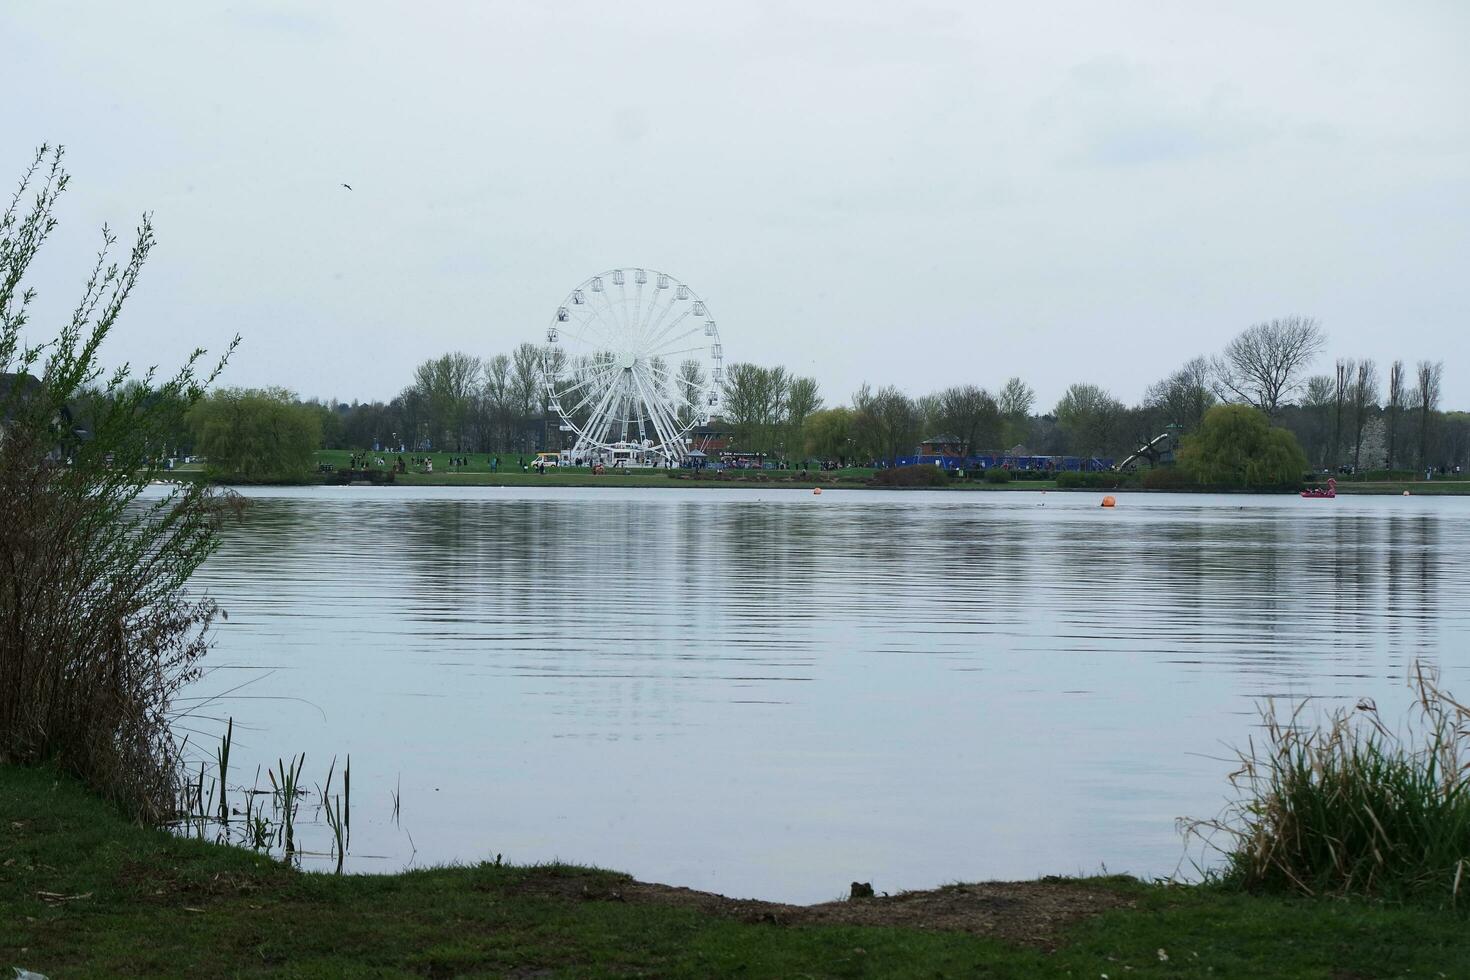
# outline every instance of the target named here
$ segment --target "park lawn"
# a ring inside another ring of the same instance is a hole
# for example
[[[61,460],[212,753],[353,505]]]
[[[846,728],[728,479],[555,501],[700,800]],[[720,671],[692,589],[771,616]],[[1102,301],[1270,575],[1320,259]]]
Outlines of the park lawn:
[[[1338,495],[1354,494],[1369,495],[1402,495],[1405,490],[1412,495],[1470,495],[1470,480],[1437,479],[1428,481],[1340,482],[1337,486]]]
[[[820,486],[824,488],[866,488],[876,469],[853,467],[827,471],[811,470],[804,477],[801,470],[728,471],[723,479],[714,480],[709,473],[698,477],[687,471],[656,469],[637,469],[594,476],[583,467],[549,467],[542,474],[528,468],[535,454],[499,454],[500,467],[492,470],[490,461],[495,454],[420,453],[404,455],[405,460],[432,458],[434,473],[422,473],[412,463],[408,472],[395,475],[394,484],[412,486],[669,487],[741,487]],[[953,479],[945,489],[968,490],[1035,490],[1056,489],[1055,481],[1015,481],[1004,485],[969,479]],[[343,450],[321,450],[316,453],[317,464],[329,464],[339,469],[347,467],[353,453]],[[399,454],[368,453],[369,461],[380,457],[391,467]],[[466,459],[466,466],[449,466],[450,458]]]
[[[612,872],[565,866],[518,867],[483,864],[369,877],[298,872],[251,851],[185,839],[130,824],[104,803],[55,771],[0,766],[0,966],[17,965],[55,977],[279,976],[832,977],[1222,977],[1345,978],[1470,975],[1465,913],[1349,901],[1253,897],[1213,887],[1170,887],[1117,878],[969,887],[1017,890],[1023,914],[1035,906],[1036,921],[1018,921],[1004,902],[976,905],[976,916],[995,916],[996,930],[981,936],[908,914],[887,925],[803,920],[816,909],[880,919],[906,907],[902,897],[800,908],[734,902],[638,883]],[[1054,899],[1077,911],[1064,920],[1047,920]],[[964,898],[966,887],[922,894]]]

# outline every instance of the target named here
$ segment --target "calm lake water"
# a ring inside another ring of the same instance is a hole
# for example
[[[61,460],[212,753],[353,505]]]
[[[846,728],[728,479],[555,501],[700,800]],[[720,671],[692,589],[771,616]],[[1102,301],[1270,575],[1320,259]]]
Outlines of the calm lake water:
[[[194,582],[228,610],[209,661],[216,667],[191,693],[234,692],[207,713],[236,717],[235,774],[305,750],[307,783],[323,779],[331,756],[352,756],[352,869],[370,871],[446,862],[567,860],[628,870],[639,877],[737,895],[806,902],[839,897],[855,879],[887,892],[954,881],[1108,870],[1169,875],[1184,852],[1174,818],[1214,815],[1225,801],[1228,747],[1252,734],[1260,697],[1376,698],[1385,711],[1407,705],[1406,666],[1417,657],[1441,664],[1448,688],[1470,694],[1470,498],[1341,498],[1127,495],[1106,511],[1095,494],[804,491],[312,488],[247,492],[254,504]],[[393,790],[401,785],[400,821],[391,819]]]

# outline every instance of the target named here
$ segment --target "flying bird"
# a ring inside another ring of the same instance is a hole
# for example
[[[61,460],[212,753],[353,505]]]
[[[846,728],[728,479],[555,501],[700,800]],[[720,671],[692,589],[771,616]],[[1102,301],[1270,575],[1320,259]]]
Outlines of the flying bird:
[[[344,182],[340,185],[350,191],[353,190],[351,185]]]

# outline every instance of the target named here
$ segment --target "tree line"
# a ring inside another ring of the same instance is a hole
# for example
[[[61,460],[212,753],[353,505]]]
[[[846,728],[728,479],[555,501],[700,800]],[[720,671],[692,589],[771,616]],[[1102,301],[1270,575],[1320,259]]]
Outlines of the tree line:
[[[1211,407],[1221,404],[1248,405],[1262,412],[1272,425],[1292,432],[1312,468],[1342,471],[1448,469],[1470,463],[1470,413],[1442,410],[1443,362],[1394,360],[1383,387],[1373,359],[1336,358],[1331,375],[1310,373],[1327,346],[1327,334],[1314,318],[1293,316],[1258,323],[1239,333],[1218,354],[1194,356],[1146,389],[1143,399],[1130,407],[1098,382],[1071,383],[1054,406],[1038,411],[1033,388],[1014,376],[993,392],[977,385],[957,385],[914,398],[895,386],[862,386],[847,405],[823,409],[813,383],[811,396],[783,412],[780,397],[745,399],[730,397],[729,386],[747,383],[758,391],[780,392],[780,384],[769,379],[780,369],[766,369],[764,377],[740,364],[731,369],[726,405],[750,402],[769,407],[767,423],[731,410],[725,419],[737,446],[763,452],[848,461],[891,461],[912,453],[920,440],[941,437],[963,455],[1016,450],[1035,455],[1075,455],[1120,461],[1166,431],[1181,437],[1198,431]]]
[[[828,405],[816,380],[775,365],[730,364],[723,380],[722,414],[710,427],[728,449],[791,462],[822,460],[843,464],[889,463],[914,452],[922,440],[941,438],[962,455],[1020,450],[1033,455],[1071,455],[1120,461],[1165,431],[1182,436],[1197,431],[1210,407],[1220,404],[1248,404],[1294,435],[1313,469],[1348,471],[1446,469],[1470,464],[1470,413],[1442,410],[1443,363],[1395,359],[1383,372],[1372,358],[1336,357],[1328,372],[1315,372],[1329,341],[1320,324],[1308,317],[1285,317],[1251,325],[1216,354],[1195,356],[1147,387],[1141,400],[1129,406],[1096,380],[1070,384],[1053,406],[1039,406],[1034,389],[1018,376],[992,388],[966,383],[915,396],[892,385],[863,385],[843,404]],[[562,448],[559,422],[543,391],[539,346],[528,343],[486,358],[454,351],[419,363],[402,392],[386,402],[304,401],[281,389],[215,391],[192,409],[174,440],[177,452],[204,452],[243,476],[305,465],[303,447],[335,449],[405,448],[461,452],[523,453]]]

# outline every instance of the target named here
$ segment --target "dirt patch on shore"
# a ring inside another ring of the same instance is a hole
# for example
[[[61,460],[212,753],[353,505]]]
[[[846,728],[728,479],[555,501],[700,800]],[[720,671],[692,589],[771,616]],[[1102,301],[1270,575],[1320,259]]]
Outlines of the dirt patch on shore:
[[[1135,905],[1125,894],[1070,879],[965,884],[805,906],[730,898],[716,894],[602,875],[561,874],[532,877],[514,888],[515,892],[575,900],[662,904],[690,908],[712,915],[726,916],[745,922],[784,926],[829,924],[883,926],[962,932],[993,937],[1020,944],[1051,949],[1059,932],[1068,925],[1112,909]]]

